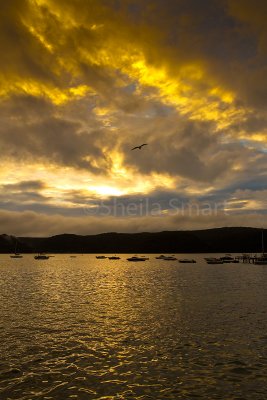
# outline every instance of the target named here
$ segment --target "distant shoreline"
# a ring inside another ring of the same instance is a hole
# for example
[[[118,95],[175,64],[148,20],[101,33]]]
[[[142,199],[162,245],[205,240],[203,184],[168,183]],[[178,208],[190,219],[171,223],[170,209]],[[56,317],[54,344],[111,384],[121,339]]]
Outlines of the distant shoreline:
[[[120,254],[157,254],[161,253],[178,254],[231,253],[260,253],[262,250],[262,231],[264,239],[264,247],[267,251],[267,230],[263,230],[259,228],[239,227],[226,227],[203,230],[181,231],[145,232],[141,233],[117,233],[113,232],[94,235],[85,235],[65,234],[42,238],[28,237],[17,237],[4,234],[0,236],[0,254],[10,254],[16,251],[22,253],[34,253],[43,252],[57,254],[113,254],[111,253]]]

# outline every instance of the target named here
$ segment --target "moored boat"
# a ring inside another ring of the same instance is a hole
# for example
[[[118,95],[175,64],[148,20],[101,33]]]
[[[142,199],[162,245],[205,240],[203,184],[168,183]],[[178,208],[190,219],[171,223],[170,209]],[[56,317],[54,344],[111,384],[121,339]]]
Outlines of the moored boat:
[[[121,258],[117,256],[110,256],[112,257],[108,257],[108,259],[113,260],[117,260]]]
[[[260,257],[255,257],[254,262],[254,264],[259,265],[267,265],[267,255],[264,251],[264,242],[263,229],[262,231],[262,253]]]
[[[24,258],[22,257],[24,256],[19,253],[15,253],[12,255],[10,255],[10,258]]]
[[[101,255],[100,256],[96,256],[96,259],[104,259],[108,258],[108,257]]]
[[[178,259],[174,256],[175,255],[170,256],[166,255],[161,255],[154,258],[167,261],[176,260]]]
[[[254,263],[254,264],[259,265],[267,265],[267,255],[263,254],[262,256],[258,257],[255,258]]]
[[[179,263],[196,263],[196,260],[192,259],[179,259]]]
[[[23,254],[22,256],[17,250],[18,246],[18,240],[16,239],[15,243],[15,247],[14,252],[11,256],[10,254],[10,258],[23,258]]]
[[[222,257],[219,258],[224,262],[222,263],[239,263],[239,259],[235,258],[230,255],[226,255]]]
[[[212,257],[210,258],[205,258],[205,259],[208,265],[209,264],[223,264],[223,261],[219,258]]]
[[[140,256],[133,256],[129,258],[127,258],[127,261],[136,262],[144,261],[149,260],[149,258],[144,256],[138,257]]]
[[[174,256],[166,256],[162,259],[165,261],[173,261],[178,259]]]
[[[39,254],[35,256],[34,255],[34,259],[39,260],[45,260],[49,259],[49,256],[44,254]]]

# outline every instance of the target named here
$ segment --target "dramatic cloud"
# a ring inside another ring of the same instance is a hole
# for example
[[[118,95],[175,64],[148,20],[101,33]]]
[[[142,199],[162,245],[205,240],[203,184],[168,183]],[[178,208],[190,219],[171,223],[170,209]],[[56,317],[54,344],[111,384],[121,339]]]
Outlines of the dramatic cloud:
[[[0,161],[0,206],[3,218],[2,231],[10,233],[20,230],[25,234],[59,233],[63,231],[82,233],[110,230],[130,231],[172,229],[242,224],[263,226],[266,207],[264,198],[267,187],[267,94],[267,30],[265,20],[267,5],[262,1],[232,0],[115,0],[15,0],[0,6],[0,41],[1,51],[0,74]],[[145,215],[101,215],[95,210],[114,210],[114,198],[126,206],[139,206],[145,197],[150,205]],[[191,215],[187,205],[196,204],[203,210],[209,202],[211,210],[220,203],[218,215]],[[170,205],[172,200],[180,202],[186,210],[184,214],[174,216]],[[160,217],[151,216],[151,202],[158,204],[162,212]],[[132,147],[145,142],[149,144],[141,150],[130,151]],[[15,228],[14,220],[20,221],[21,228]]]

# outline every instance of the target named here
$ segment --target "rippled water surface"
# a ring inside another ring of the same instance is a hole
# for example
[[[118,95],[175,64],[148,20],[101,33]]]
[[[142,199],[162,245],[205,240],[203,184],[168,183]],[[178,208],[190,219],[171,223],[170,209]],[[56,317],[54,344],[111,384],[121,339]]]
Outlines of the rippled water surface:
[[[121,260],[96,260],[94,255],[77,255],[76,259],[65,255],[57,255],[49,260],[37,261],[30,254],[21,259],[10,259],[8,255],[0,255],[0,341],[1,351],[0,374],[0,399],[7,399],[208,399],[244,399],[248,400],[267,399],[267,267],[242,264],[207,265],[203,260],[204,255],[196,256],[197,264],[180,264],[176,261],[163,262],[150,255],[150,260],[143,263],[128,263],[124,254]]]

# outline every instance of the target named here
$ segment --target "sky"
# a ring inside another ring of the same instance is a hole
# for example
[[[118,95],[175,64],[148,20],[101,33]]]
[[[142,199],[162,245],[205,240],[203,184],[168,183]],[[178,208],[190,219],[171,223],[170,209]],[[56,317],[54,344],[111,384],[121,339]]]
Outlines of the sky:
[[[261,0],[46,0],[12,0],[1,5],[0,12],[0,158],[0,224],[2,233],[24,236],[45,236],[63,233],[90,234],[112,231],[125,232],[200,229],[227,226],[244,226],[267,227],[267,27],[266,23],[267,3]],[[141,143],[148,143],[140,150],[130,150]]]

